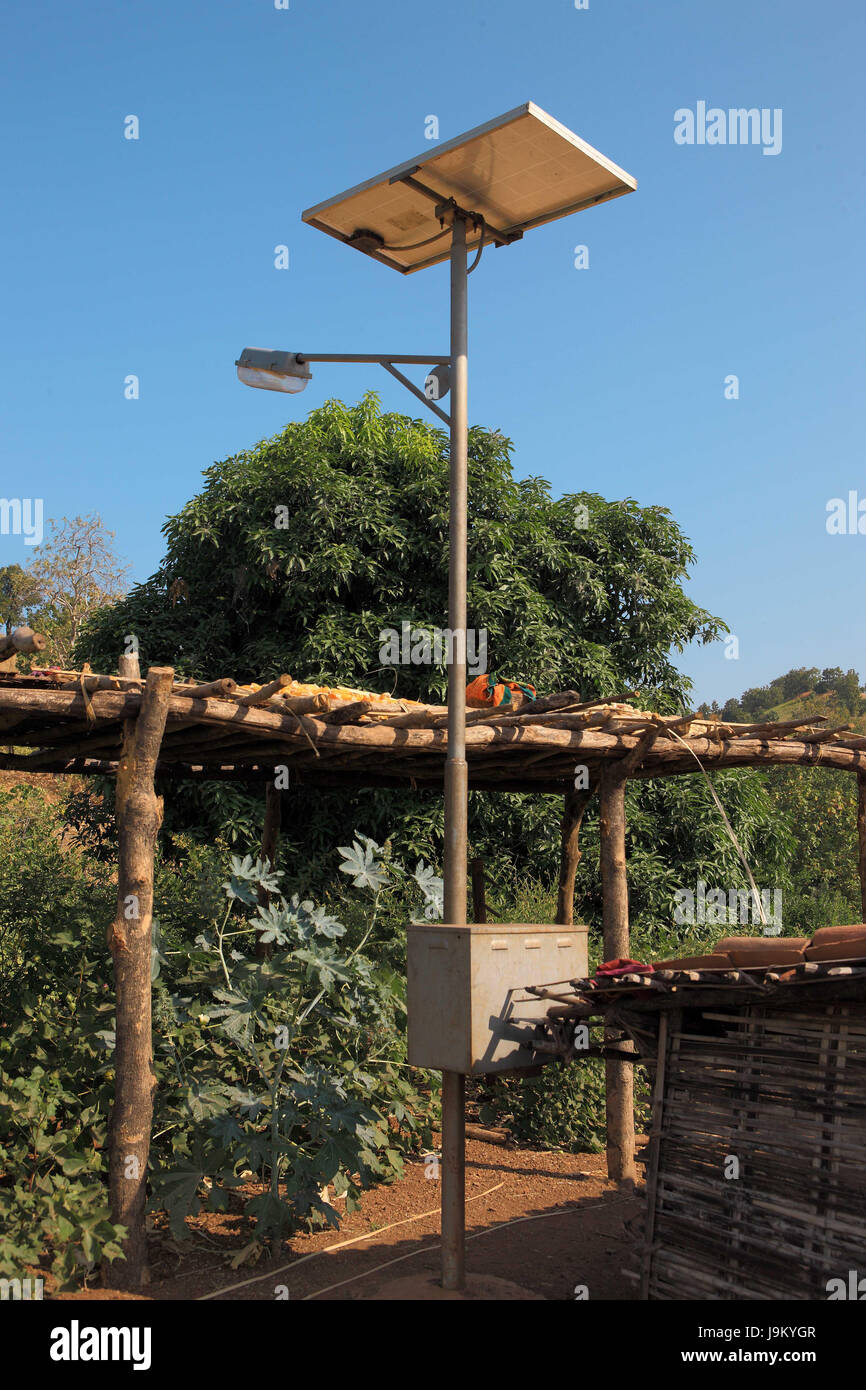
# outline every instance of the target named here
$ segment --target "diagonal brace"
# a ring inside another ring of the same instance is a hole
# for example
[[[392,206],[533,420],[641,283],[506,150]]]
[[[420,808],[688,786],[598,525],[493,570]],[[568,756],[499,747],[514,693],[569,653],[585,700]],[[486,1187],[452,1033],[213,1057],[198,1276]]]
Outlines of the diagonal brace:
[[[446,424],[450,427],[451,421],[450,416],[443,411],[436,403],[431,400],[402,373],[394,366],[392,361],[384,359],[379,359],[380,365],[400,382]]]

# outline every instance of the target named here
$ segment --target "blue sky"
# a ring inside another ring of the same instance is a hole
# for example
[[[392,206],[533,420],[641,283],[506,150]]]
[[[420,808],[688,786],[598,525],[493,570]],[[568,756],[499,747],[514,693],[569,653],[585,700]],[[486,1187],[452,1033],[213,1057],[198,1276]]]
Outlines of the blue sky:
[[[546,475],[556,492],[584,489],[669,507],[697,549],[690,594],[729,623],[740,644],[736,661],[720,645],[683,655],[698,699],[725,698],[797,665],[854,666],[866,677],[861,614],[866,535],[827,535],[826,502],[854,490],[866,500],[863,405],[864,13],[855,0],[730,0],[723,6],[684,0],[593,0],[581,11],[569,0],[438,0],[437,5],[331,0],[188,0],[139,3],[7,8],[2,37],[2,116],[8,139],[3,180],[2,496],[42,496],[48,517],[99,510],[138,579],[153,571],[162,553],[161,523],[198,490],[202,469],[274,432],[332,395],[352,400],[375,387],[387,408],[418,412],[405,392],[377,367],[321,367],[302,398],[244,389],[232,365],[244,343],[323,351],[447,349],[447,267],[403,278],[301,224],[301,210],[426,148],[425,117],[436,114],[443,141],[530,98],[638,178],[638,192],[528,234],[521,244],[487,255],[471,283],[470,417],[513,438],[517,473]],[[674,112],[698,105],[782,109],[782,151],[766,156],[760,146],[675,144]],[[21,537],[0,536],[0,564],[29,558]],[[290,269],[274,269],[275,245],[289,245]],[[124,139],[124,118],[139,116],[140,139]],[[574,269],[575,245],[589,246],[589,269]],[[123,398],[128,374],[140,377],[140,399]],[[724,399],[727,375],[739,376],[739,400]]]

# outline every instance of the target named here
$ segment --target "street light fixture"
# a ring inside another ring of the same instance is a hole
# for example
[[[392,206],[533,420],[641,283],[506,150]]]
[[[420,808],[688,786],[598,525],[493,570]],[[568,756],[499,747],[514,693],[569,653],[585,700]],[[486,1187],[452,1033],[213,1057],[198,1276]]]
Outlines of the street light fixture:
[[[466,925],[468,777],[465,750],[466,669],[468,382],[468,278],[488,243],[500,248],[520,240],[529,229],[635,190],[636,180],[534,104],[530,102],[305,211],[302,220],[404,275],[450,260],[451,351],[447,357],[332,357],[283,354],[299,366],[315,360],[379,362],[450,426],[449,625],[453,642],[448,661],[448,735],[445,783],[444,921],[451,925]],[[449,1291],[464,1287],[465,1207],[465,1077],[444,1071],[442,1098],[442,1284]],[[423,394],[393,364],[415,360],[432,365]],[[435,402],[451,389],[451,413],[447,416]],[[274,368],[242,362],[238,367],[271,375]],[[477,252],[471,269],[468,265],[468,250]],[[292,369],[284,379],[297,379]]]
[[[312,377],[309,367],[294,353],[249,347],[244,349],[236,363],[238,377],[244,384],[253,387],[295,394],[304,390]]]
[[[427,390],[427,383],[440,379],[437,373],[448,373],[449,357],[435,354],[422,355],[380,354],[307,354],[245,347],[236,363],[238,377],[243,383],[253,387],[295,393],[301,392],[312,378],[308,365],[311,361],[349,364],[370,363],[381,365],[445,423],[450,425],[450,417],[436,405],[435,401],[447,392],[448,386],[433,396]],[[417,365],[437,364],[427,378],[424,393],[396,367],[395,363]]]

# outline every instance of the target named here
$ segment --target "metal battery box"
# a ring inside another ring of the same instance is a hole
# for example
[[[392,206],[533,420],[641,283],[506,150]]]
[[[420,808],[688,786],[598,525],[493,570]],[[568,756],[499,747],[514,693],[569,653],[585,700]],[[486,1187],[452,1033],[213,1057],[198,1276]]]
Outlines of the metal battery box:
[[[583,926],[508,924],[434,925],[413,923],[408,926],[408,1061],[415,1066],[471,1074],[483,1074],[530,1066],[535,1060],[532,1051],[520,1045],[533,1034],[533,1020],[544,1018],[551,1002],[525,993],[527,988],[582,977],[587,974],[587,928]]]

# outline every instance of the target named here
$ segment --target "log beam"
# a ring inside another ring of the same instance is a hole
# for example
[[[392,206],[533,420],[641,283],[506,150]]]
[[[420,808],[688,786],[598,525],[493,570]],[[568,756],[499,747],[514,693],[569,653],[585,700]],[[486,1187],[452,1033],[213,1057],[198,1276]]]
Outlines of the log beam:
[[[257,690],[238,697],[238,704],[245,706],[256,706],[266,703],[272,696],[276,695],[293,682],[291,675],[283,673]]]
[[[103,1264],[103,1284],[108,1287],[137,1291],[148,1279],[145,1222],[147,1168],[156,1081],[152,1064],[151,954],[154,860],[157,835],[162,818],[162,800],[155,795],[154,775],[165,726],[174,674],[171,668],[149,669],[137,717],[126,722],[116,781],[116,815],[119,844],[117,910],[107,938],[114,961],[116,990],[115,1094],[109,1133],[109,1194],[112,1220],[128,1228],[123,1244],[125,1259]]]
[[[35,655],[45,649],[47,642],[46,637],[35,632],[25,624],[16,628],[13,632],[0,635],[0,661],[12,664],[4,664],[4,669],[15,670],[14,662],[19,654],[30,655]]]
[[[196,723],[238,730],[241,737],[280,737],[304,745],[308,735],[329,757],[356,748],[392,757],[395,749],[405,758],[438,759],[447,749],[447,735],[440,729],[393,728],[381,725],[341,725],[255,706],[209,698],[196,699],[173,692],[169,709],[170,728]],[[575,757],[594,767],[619,760],[646,745],[647,735],[536,726],[520,727],[489,725],[467,727],[466,744],[471,759],[490,764],[493,748],[515,767],[514,781],[519,780],[523,761],[540,749],[561,764],[551,768],[534,789],[561,792],[571,783]],[[795,765],[866,769],[866,749],[849,744],[811,744],[798,740],[743,736],[717,742],[707,737],[689,738],[688,745],[704,763],[715,767]],[[32,716],[34,711],[45,717],[80,719],[86,713],[80,692],[0,686],[0,709]],[[695,760],[680,746],[666,740],[656,727],[648,732],[658,736],[650,754],[628,775],[641,778],[695,772]],[[90,701],[97,722],[134,717],[141,697],[132,690],[95,690]],[[19,758],[2,766],[26,771],[27,758]],[[29,743],[38,743],[37,734],[27,734]]]

